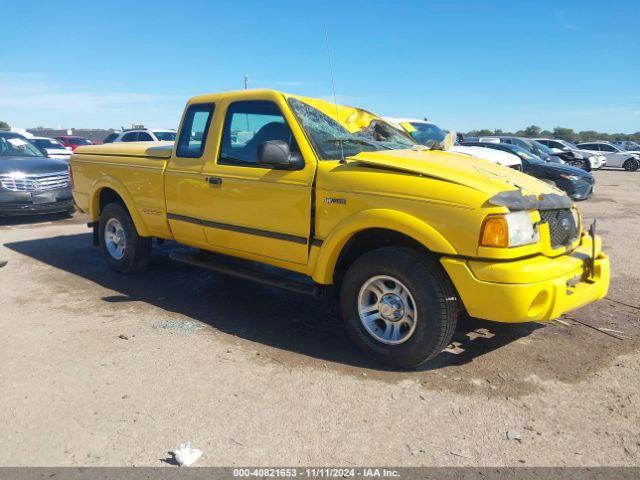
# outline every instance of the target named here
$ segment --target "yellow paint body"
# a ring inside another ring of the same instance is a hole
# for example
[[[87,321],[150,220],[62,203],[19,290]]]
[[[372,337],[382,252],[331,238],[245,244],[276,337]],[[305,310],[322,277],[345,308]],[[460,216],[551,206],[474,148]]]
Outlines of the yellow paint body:
[[[439,258],[471,316],[505,322],[548,320],[605,296],[609,282],[609,260],[597,244],[595,279],[568,287],[566,283],[585,272],[585,258],[591,250],[590,237],[582,234],[572,245],[552,249],[547,224],[540,225],[540,242],[515,248],[478,247],[481,226],[486,215],[508,213],[508,208],[488,204],[487,199],[500,192],[520,189],[526,194],[558,193],[552,187],[520,172],[466,156],[442,151],[393,150],[361,153],[342,163],[337,160],[319,160],[311,143],[288,104],[289,95],[269,90],[253,90],[193,97],[188,104],[213,103],[215,107],[202,158],[178,158],[174,147],[142,142],[79,147],[71,159],[74,181],[73,193],[77,206],[96,222],[100,216],[100,194],[109,188],[123,199],[140,235],[175,240],[187,245],[260,262],[305,274],[321,284],[332,284],[336,263],[347,242],[358,233],[370,229],[387,229],[413,239]],[[299,170],[282,170],[219,164],[217,160],[225,114],[230,103],[243,100],[267,100],[278,105],[301,151],[306,166]],[[295,96],[341,122],[351,133],[366,127],[376,116],[365,111],[314,99]],[[221,185],[210,185],[206,179],[213,176],[223,179]],[[535,209],[529,213],[534,221],[541,219]],[[182,221],[185,216],[198,222]]]

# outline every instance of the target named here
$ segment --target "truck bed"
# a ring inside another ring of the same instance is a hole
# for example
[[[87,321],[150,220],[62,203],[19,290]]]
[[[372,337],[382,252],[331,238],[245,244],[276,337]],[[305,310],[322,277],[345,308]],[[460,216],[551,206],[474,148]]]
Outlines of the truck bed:
[[[91,145],[78,147],[74,153],[78,155],[97,155],[125,157],[139,157],[162,158],[170,158],[174,146],[174,142],[117,142],[100,145]]]

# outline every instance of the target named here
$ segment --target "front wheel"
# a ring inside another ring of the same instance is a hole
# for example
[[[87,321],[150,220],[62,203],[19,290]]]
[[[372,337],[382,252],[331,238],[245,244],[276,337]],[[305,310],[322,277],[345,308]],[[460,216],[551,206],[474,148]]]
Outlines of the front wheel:
[[[640,166],[640,162],[638,159],[634,158],[629,158],[624,162],[623,167],[626,171],[637,171]]]
[[[150,237],[143,237],[138,234],[132,219],[124,206],[120,203],[109,203],[101,213],[99,223],[99,239],[101,249],[110,267],[118,272],[129,273],[140,271],[146,268],[151,256],[152,243]]]
[[[358,346],[387,364],[402,368],[414,368],[439,354],[449,343],[454,332],[457,318],[457,299],[454,287],[440,265],[423,254],[407,248],[397,247],[386,247],[366,253],[355,261],[347,271],[342,281],[340,299],[342,316],[348,333]]]

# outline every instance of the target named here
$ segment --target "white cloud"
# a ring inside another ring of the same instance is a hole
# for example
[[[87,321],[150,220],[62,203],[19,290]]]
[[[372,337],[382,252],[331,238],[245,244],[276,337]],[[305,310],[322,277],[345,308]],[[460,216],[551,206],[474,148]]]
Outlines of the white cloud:
[[[15,75],[1,74],[0,79],[0,115],[12,125],[26,127],[60,125],[80,127],[117,127],[142,120],[152,127],[156,119],[159,123],[170,122],[167,126],[176,126],[185,99],[171,96],[146,93],[116,91],[112,92],[101,92],[90,88],[72,87],[64,86],[40,77],[28,75]],[[177,115],[171,112],[175,109],[179,109]]]

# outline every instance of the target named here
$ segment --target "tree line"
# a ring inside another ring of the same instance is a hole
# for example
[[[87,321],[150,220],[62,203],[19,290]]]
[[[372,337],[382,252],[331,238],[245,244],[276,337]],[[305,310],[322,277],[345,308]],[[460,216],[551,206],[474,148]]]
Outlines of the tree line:
[[[533,137],[556,138],[576,143],[599,140],[613,141],[622,140],[629,140],[640,143],[640,131],[631,134],[617,133],[604,133],[590,130],[575,132],[572,128],[558,127],[554,128],[553,131],[543,130],[539,127],[535,125],[531,125],[522,130],[514,132],[508,132],[500,129],[492,130],[488,129],[472,130],[467,134],[475,137],[479,136],[498,135],[510,135],[526,137]],[[0,120],[0,129],[6,129],[10,128],[9,124]]]
[[[631,134],[617,133],[606,133],[589,130],[581,131],[577,132],[570,128],[561,127],[557,127],[552,130],[543,130],[539,127],[535,125],[531,125],[522,130],[514,132],[507,132],[500,129],[494,130],[487,129],[471,130],[468,134],[472,136],[499,135],[530,137],[555,138],[564,140],[576,143],[599,140],[611,141],[624,140],[628,140],[640,143],[640,131]]]

